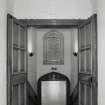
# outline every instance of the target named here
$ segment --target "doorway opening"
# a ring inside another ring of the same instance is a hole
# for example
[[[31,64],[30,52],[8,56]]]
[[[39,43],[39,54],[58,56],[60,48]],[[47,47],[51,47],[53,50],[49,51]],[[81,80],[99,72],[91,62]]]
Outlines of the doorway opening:
[[[96,14],[84,20],[75,19],[71,20],[67,19],[32,19],[17,19],[9,14],[8,13],[7,38],[7,73],[7,97],[8,105],[39,105],[38,98],[40,98],[38,93],[37,90],[37,83],[39,78],[44,75],[48,73],[53,72],[60,73],[68,77],[70,81],[70,96],[66,97],[71,100],[70,101],[69,105],[97,105],[97,16]],[[61,86],[61,84],[64,86],[62,82],[59,82]],[[50,104],[53,105],[49,102],[48,105]],[[62,86],[60,87],[64,89]],[[62,92],[61,89],[60,92]],[[45,104],[40,104],[43,105]]]

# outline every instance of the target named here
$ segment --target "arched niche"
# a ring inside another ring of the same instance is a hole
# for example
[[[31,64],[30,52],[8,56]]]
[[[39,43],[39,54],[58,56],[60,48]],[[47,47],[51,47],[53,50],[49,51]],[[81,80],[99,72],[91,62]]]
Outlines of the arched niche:
[[[48,65],[63,65],[64,63],[64,37],[62,33],[57,30],[51,30],[46,33],[45,34],[43,38],[43,64]]]
[[[52,72],[50,73],[49,73],[41,77],[40,78],[38,81],[37,90],[38,88],[38,95],[39,105],[69,105],[70,103],[70,82],[68,78],[64,75],[56,72]]]

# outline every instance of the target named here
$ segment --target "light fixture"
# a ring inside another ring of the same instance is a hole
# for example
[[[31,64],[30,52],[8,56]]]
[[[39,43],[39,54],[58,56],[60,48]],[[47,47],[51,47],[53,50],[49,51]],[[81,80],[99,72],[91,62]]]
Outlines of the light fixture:
[[[30,57],[34,56],[34,53],[32,52],[30,53],[29,54]]]
[[[78,37],[79,36],[75,35],[74,42],[74,50],[73,54],[75,57],[78,56]]]
[[[28,52],[30,57],[34,56],[34,54],[32,46],[32,41],[29,40],[28,45]]]
[[[77,52],[73,52],[73,55],[76,56],[79,54]]]

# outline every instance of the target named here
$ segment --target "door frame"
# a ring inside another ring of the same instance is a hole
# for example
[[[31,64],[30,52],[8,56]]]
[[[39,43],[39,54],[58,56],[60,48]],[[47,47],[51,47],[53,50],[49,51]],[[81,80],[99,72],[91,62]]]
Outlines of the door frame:
[[[79,25],[85,21],[87,20],[85,19],[20,19],[20,21],[25,22],[27,25],[27,27],[35,27],[36,29],[47,28],[60,28],[64,29],[67,28],[65,29],[70,28],[78,28],[78,24]]]
[[[28,28],[31,27],[35,27],[37,29],[43,29],[47,28],[48,29],[53,28],[54,29],[58,28],[65,29],[77,28],[78,30],[78,26],[83,23],[85,23],[83,22],[88,20],[86,19],[17,19],[19,20],[26,23]],[[7,83],[7,105],[8,105],[8,100],[10,97],[8,94],[8,90],[10,90],[9,83],[8,81]],[[8,62],[7,65],[7,81],[10,77],[9,72],[10,74],[9,66]],[[92,16],[97,16],[97,14],[93,14]],[[97,54],[95,55],[96,57],[96,61],[97,59]],[[98,67],[96,67],[97,70],[96,71],[98,72]],[[8,51],[8,50],[7,49],[7,56],[8,55]],[[7,62],[9,58],[8,57],[8,56],[7,57]],[[7,29],[7,33],[8,35],[8,31]],[[79,63],[79,59],[78,57],[78,61]],[[78,67],[78,71],[79,73],[79,69]],[[98,77],[97,75],[97,79],[98,81]],[[8,44],[7,47],[7,48],[8,49]],[[8,40],[8,36],[7,39]],[[7,45],[8,43],[7,41]],[[98,94],[98,91],[97,92]]]

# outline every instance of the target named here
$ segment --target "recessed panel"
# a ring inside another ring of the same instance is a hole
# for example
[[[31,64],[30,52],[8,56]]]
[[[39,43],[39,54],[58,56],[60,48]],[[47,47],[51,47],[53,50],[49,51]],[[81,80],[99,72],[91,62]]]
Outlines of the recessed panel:
[[[15,21],[13,24],[13,44],[17,45],[18,47],[18,41],[19,37],[18,28],[19,28],[17,23]]]
[[[20,70],[21,72],[25,72],[25,52],[26,51],[22,50],[20,52]]]
[[[24,105],[25,99],[25,88],[24,83],[21,83],[20,86],[20,93],[21,101],[21,105]]]
[[[19,68],[18,65],[19,67],[18,62],[18,49],[13,49],[13,73],[19,72],[18,69]]]
[[[12,105],[19,105],[19,86],[17,85],[13,85],[12,96]]]

